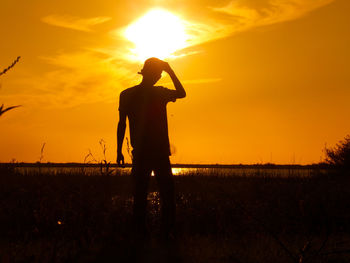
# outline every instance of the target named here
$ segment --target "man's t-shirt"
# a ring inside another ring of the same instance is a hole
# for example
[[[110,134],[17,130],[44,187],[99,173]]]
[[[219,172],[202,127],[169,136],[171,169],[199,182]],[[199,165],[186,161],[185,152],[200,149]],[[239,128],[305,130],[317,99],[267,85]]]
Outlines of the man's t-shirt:
[[[167,156],[171,155],[170,150],[168,133],[167,116],[166,106],[169,101],[176,101],[176,91],[161,87],[158,86],[146,87],[138,85],[125,90],[120,94],[119,107],[119,111],[125,112],[129,120],[130,135],[131,139],[131,144],[133,148],[133,155],[146,155],[150,156],[167,155]]]

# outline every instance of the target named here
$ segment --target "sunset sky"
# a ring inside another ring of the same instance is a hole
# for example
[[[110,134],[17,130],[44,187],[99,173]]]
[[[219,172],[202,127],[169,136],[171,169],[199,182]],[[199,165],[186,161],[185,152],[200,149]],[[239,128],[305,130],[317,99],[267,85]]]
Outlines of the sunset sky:
[[[0,6],[0,71],[10,65],[17,56],[21,56],[19,63],[4,75],[0,76],[0,106],[23,105],[0,116],[0,162],[18,161],[35,162],[39,160],[41,146],[46,143],[43,162],[83,162],[90,149],[97,160],[103,158],[99,143],[102,138],[106,143],[108,160],[115,163],[119,92],[139,83],[142,77],[136,73],[142,68],[142,61],[149,56],[158,56],[169,62],[187,91],[187,98],[168,104],[169,137],[173,154],[170,160],[174,163],[194,163],[247,164],[273,162],[279,164],[307,164],[321,161],[325,144],[332,146],[350,133],[350,15],[350,0],[188,0],[184,1],[146,0],[142,1],[110,0],[2,0]],[[170,78],[164,73],[160,85],[173,89]],[[125,146],[124,155],[130,161]]]

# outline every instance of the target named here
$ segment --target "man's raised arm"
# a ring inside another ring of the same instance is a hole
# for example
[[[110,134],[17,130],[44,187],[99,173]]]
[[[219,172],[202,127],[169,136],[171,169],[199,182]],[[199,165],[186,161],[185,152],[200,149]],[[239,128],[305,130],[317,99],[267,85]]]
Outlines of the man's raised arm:
[[[123,111],[119,111],[119,120],[117,130],[117,164],[120,165],[124,165],[124,157],[122,153],[122,147],[125,134],[126,126],[126,115]]]
[[[171,78],[177,92],[177,98],[182,98],[186,97],[186,92],[181,83],[177,77],[175,73],[168,63],[167,62],[163,62],[165,63],[164,70],[164,71],[168,73]]]

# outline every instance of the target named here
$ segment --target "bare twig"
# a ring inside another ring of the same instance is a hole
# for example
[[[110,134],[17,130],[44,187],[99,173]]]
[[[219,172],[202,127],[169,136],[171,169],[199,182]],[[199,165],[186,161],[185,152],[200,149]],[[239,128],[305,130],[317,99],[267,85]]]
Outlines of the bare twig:
[[[41,148],[39,162],[41,163],[44,157],[44,150],[46,143],[44,142]]]
[[[0,107],[0,116],[6,112],[15,108],[20,107],[22,106],[20,105],[12,106],[5,108],[4,109],[4,105],[3,103]]]
[[[302,263],[304,263],[306,260],[306,255],[309,250],[310,250],[311,246],[311,240],[308,240],[304,246],[300,251],[299,257],[299,261],[297,262]]]
[[[102,149],[103,154],[103,158],[104,158],[100,163],[100,169],[101,175],[112,175],[110,174],[114,171],[112,170],[110,170],[110,166],[111,162],[108,162],[106,156],[106,151],[107,149],[105,141],[102,138],[99,142],[100,145]]]
[[[12,106],[5,108],[4,109],[4,104],[2,104],[0,108],[0,116],[6,112],[13,109],[22,106],[20,105]],[[19,56],[18,56],[11,65],[6,68],[0,72],[0,76],[4,74],[9,70],[14,67],[21,57]]]
[[[0,76],[4,74],[9,70],[14,67],[21,57],[19,56],[18,56],[11,65],[6,68],[1,72],[0,71]]]
[[[93,162],[99,163],[98,162],[93,155],[90,149],[88,149],[89,153],[85,156],[84,160],[84,164],[88,158],[91,157]],[[91,163],[89,160],[87,163]]]
[[[100,145],[102,149],[104,160],[106,160],[106,145],[104,140],[102,138],[99,142]]]

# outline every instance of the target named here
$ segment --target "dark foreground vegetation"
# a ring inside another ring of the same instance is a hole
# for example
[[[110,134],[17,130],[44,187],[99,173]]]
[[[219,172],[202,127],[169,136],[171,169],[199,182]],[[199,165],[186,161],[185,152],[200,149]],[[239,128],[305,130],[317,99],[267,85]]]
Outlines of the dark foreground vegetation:
[[[199,174],[175,177],[177,193],[177,239],[169,243],[162,242],[160,238],[160,205],[155,180],[151,181],[150,189],[148,222],[151,235],[150,239],[142,244],[133,238],[131,221],[132,205],[130,176],[85,176],[80,173],[52,175],[36,172],[30,175],[18,175],[14,170],[1,167],[0,174],[0,262],[183,262],[350,262],[350,177],[345,174],[330,173],[304,178],[297,177],[280,178],[256,175],[243,177],[231,176],[221,177],[214,174],[203,176]]]

